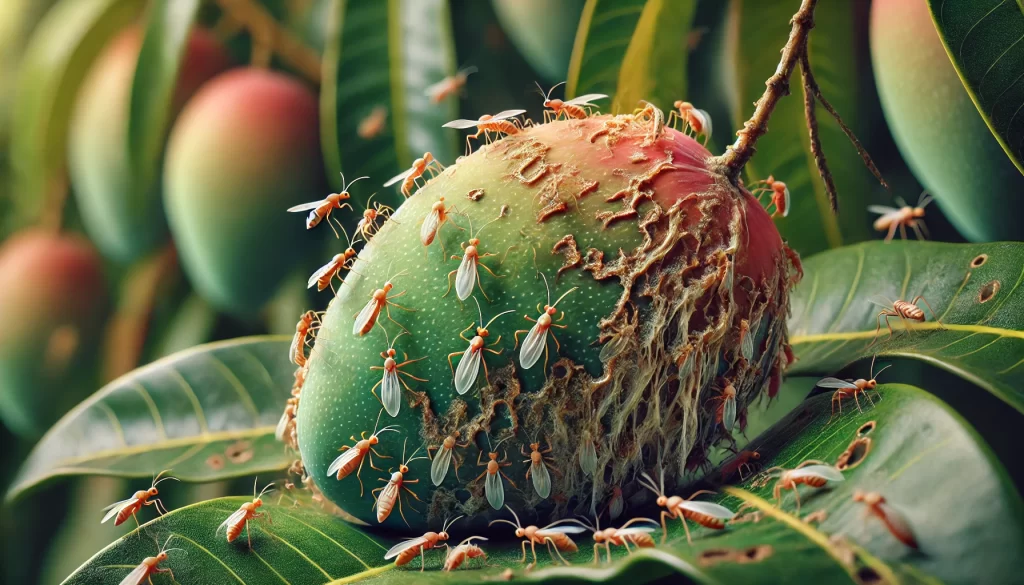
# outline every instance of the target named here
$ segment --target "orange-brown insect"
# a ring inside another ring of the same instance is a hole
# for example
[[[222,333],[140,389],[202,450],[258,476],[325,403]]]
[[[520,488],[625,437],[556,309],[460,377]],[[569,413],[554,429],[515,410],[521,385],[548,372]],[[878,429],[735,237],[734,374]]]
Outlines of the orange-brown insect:
[[[641,99],[642,107],[635,110],[633,115],[635,120],[642,122],[649,121],[651,125],[650,131],[644,142],[646,144],[651,144],[660,137],[664,129],[665,123],[665,118],[664,114],[658,107],[651,103]]]
[[[471,139],[478,139],[482,133],[486,142],[490,143],[490,134],[505,135],[516,135],[522,130],[521,124],[516,117],[522,114],[527,110],[517,109],[501,111],[496,115],[484,114],[477,120],[459,119],[448,122],[443,125],[444,128],[462,129],[477,128],[477,132],[466,136],[467,154],[472,152]]]
[[[662,544],[667,539],[667,529],[666,518],[680,518],[687,537],[688,543],[693,544],[686,520],[690,520],[710,529],[721,530],[725,528],[725,522],[735,516],[734,512],[725,507],[718,504],[708,502],[692,501],[694,497],[703,494],[715,494],[708,490],[699,490],[693,493],[690,497],[685,499],[680,496],[666,496],[664,492],[664,470],[660,476],[660,483],[656,484],[653,478],[645,472],[642,473],[641,485],[653,492],[657,497],[656,502],[659,507],[666,508],[660,514],[660,522],[663,529]]]
[[[532,474],[532,483],[538,495],[542,498],[546,498],[550,495],[551,489],[551,481],[549,469],[557,474],[561,474],[557,467],[550,463],[553,459],[548,455],[553,451],[549,440],[547,449],[541,450],[539,442],[530,443],[530,452],[527,453],[524,446],[521,446],[521,454],[528,458],[522,462],[531,464],[526,473],[526,479],[530,480]]]
[[[286,401],[286,407],[278,424],[275,430],[275,438],[279,441],[288,443],[290,440],[290,432],[294,427],[294,423],[297,411],[299,400],[297,397],[293,396]]]
[[[678,100],[673,103],[674,110],[668,115],[668,125],[672,126],[675,118],[681,120],[684,124],[684,130],[693,130],[694,136],[703,135],[704,139],[703,143],[706,145],[712,134],[712,121],[710,115],[705,111],[694,107],[691,103],[682,100]]]
[[[386,123],[388,110],[386,106],[378,105],[372,109],[370,113],[361,121],[357,127],[357,135],[364,140],[370,140],[380,135],[386,127]]]
[[[628,545],[633,545],[639,548],[652,548],[656,546],[651,533],[655,531],[658,522],[652,519],[644,518],[633,518],[618,528],[610,527],[602,530],[599,523],[599,519],[595,518],[596,525],[591,525],[580,520],[573,520],[593,532],[594,547],[594,564],[599,564],[599,548],[603,545],[606,551],[607,562],[611,562],[611,545],[626,547],[627,552],[632,552]],[[649,522],[654,526],[643,526],[631,527],[634,523]]]
[[[428,381],[401,370],[404,366],[426,359],[424,357],[413,359],[407,359],[399,364],[395,359],[396,351],[393,346],[395,341],[409,331],[403,331],[392,341],[388,345],[388,350],[379,354],[384,360],[383,366],[370,366],[370,370],[379,370],[383,371],[382,378],[371,389],[371,393],[380,400],[388,414],[393,417],[397,416],[400,410],[401,402],[401,386],[412,392],[410,388],[402,376],[421,382]],[[376,390],[377,386],[381,386],[381,395],[377,397]]]
[[[493,447],[490,446],[489,437],[486,437],[489,445],[488,462],[484,463],[481,459],[483,451],[478,452],[477,465],[487,467],[484,471],[472,481],[476,482],[485,477],[485,496],[493,509],[500,510],[504,502],[504,488],[501,480],[503,476],[513,487],[517,487],[514,481],[505,474],[501,468],[513,465],[507,460],[507,452],[499,462],[497,448],[503,442],[513,436],[511,435]]]
[[[448,220],[451,214],[459,212],[454,206],[450,208],[445,205],[445,197],[441,196],[438,201],[434,203],[431,210],[425,218],[421,227],[420,237],[424,246],[429,246],[434,240],[440,229]],[[461,230],[463,229],[452,221],[452,225]]]
[[[141,585],[144,580],[148,580],[151,585],[152,583],[151,575],[155,574],[164,573],[168,574],[173,582],[176,582],[173,571],[169,568],[160,568],[159,565],[168,559],[168,553],[173,550],[184,550],[179,548],[166,549],[166,546],[174,535],[170,535],[160,549],[157,555],[152,557],[147,557],[137,566],[121,581],[119,585]]]
[[[770,217],[774,218],[779,216],[786,217],[790,209],[790,193],[788,187],[784,182],[776,180],[770,174],[767,179],[758,181],[753,185],[761,185],[752,190],[751,194],[755,196],[759,202],[764,194],[770,194],[770,202],[766,208],[770,207],[774,204],[775,210]]]
[[[459,516],[449,521],[445,522],[441,532],[426,532],[421,536],[400,542],[386,552],[384,560],[395,558],[395,566],[402,566],[407,564],[419,555],[421,559],[421,573],[425,568],[425,551],[435,548],[442,543],[447,548],[446,542],[449,538],[448,530],[453,523],[464,516]]]
[[[492,323],[504,315],[515,311],[511,309],[500,313],[484,325],[481,307],[474,296],[474,301],[477,305],[480,319],[479,325],[476,329],[476,334],[472,339],[466,338],[465,333],[474,327],[474,322],[460,332],[460,338],[469,343],[467,349],[462,352],[453,352],[447,355],[456,390],[460,395],[464,394],[472,388],[478,377],[479,370],[482,364],[485,374],[485,379],[490,386],[489,375],[483,355],[484,351],[500,356],[503,350],[495,350],[490,347],[486,347],[486,339],[489,335],[489,328]],[[458,369],[454,368],[451,357],[462,355]],[[500,334],[491,346],[499,344],[501,340]]]
[[[343,282],[340,275],[343,270],[350,269],[354,259],[357,255],[354,249],[350,247],[343,252],[332,257],[330,261],[321,267],[311,275],[307,282],[307,288],[312,288],[315,283],[319,292],[330,287],[336,296],[337,292],[333,285],[333,281],[336,277]]]
[[[296,330],[291,344],[289,350],[289,358],[291,362],[301,367],[306,365],[307,357],[305,353],[305,349],[309,336],[319,327],[317,311],[309,310],[302,314],[296,326]]]
[[[888,232],[884,241],[890,242],[893,238],[898,227],[902,239],[906,239],[906,228],[910,227],[919,239],[927,239],[928,231],[923,219],[925,212],[925,208],[932,200],[931,196],[926,193],[922,193],[916,206],[910,206],[902,198],[896,197],[899,208],[877,205],[868,206],[868,211],[882,215],[872,224],[876,231]]]
[[[867,391],[876,389],[877,383],[877,376],[892,365],[885,366],[875,373],[873,369],[875,361],[874,356],[871,363],[871,370],[870,379],[842,380],[832,377],[827,377],[818,381],[816,385],[823,388],[837,389],[832,396],[832,414],[834,418],[837,404],[839,408],[839,415],[841,417],[842,399],[852,396],[855,400],[858,411],[862,411],[858,396],[862,394],[868,399],[873,407],[874,403]]]
[[[853,500],[865,504],[867,513],[880,519],[893,536],[905,545],[915,549],[920,547],[905,515],[894,507],[878,492],[864,492],[858,489],[853,492]]]
[[[299,212],[310,211],[306,221],[307,229],[313,229],[326,219],[337,237],[340,237],[331,220],[331,213],[335,210],[340,210],[347,207],[351,210],[351,205],[345,201],[350,198],[349,190],[352,184],[362,179],[370,178],[366,176],[357,178],[350,183],[346,182],[342,173],[343,187],[341,192],[328,195],[325,199],[295,206],[288,209],[287,212]],[[335,221],[340,226],[340,222],[335,217]]]
[[[502,278],[496,275],[491,268],[481,262],[481,259],[497,255],[492,253],[481,253],[479,249],[480,245],[479,234],[486,226],[500,218],[500,215],[483,226],[474,234],[470,220],[470,238],[464,246],[463,255],[451,255],[452,260],[457,259],[461,260],[459,268],[450,272],[447,276],[449,283],[449,287],[444,296],[451,290],[451,276],[455,273],[455,289],[459,300],[463,301],[471,295],[474,287],[476,285],[486,300],[490,301],[479,282],[479,267],[483,268],[495,278]]]
[[[418,501],[423,501],[406,485],[418,483],[419,479],[409,480],[405,478],[409,471],[409,464],[414,461],[428,458],[425,456],[415,457],[420,448],[417,448],[409,459],[400,464],[398,471],[388,470],[391,474],[390,479],[377,478],[381,481],[386,482],[385,486],[370,490],[374,498],[374,505],[378,522],[383,523],[388,517],[397,503],[402,520],[409,526],[402,509],[402,489],[407,492]],[[403,459],[405,459],[406,443],[403,442]],[[380,492],[379,497],[376,492]]]
[[[721,468],[721,480],[724,481],[734,474],[739,473],[740,480],[743,481],[753,473],[753,465],[750,461],[755,461],[759,459],[760,455],[758,451],[743,450],[738,453],[727,463]]]
[[[377,321],[382,308],[390,321],[404,329],[406,328],[393,319],[390,314],[390,306],[411,312],[416,311],[397,304],[391,300],[404,295],[408,291],[403,291],[394,295],[388,296],[394,286],[392,281],[405,274],[405,270],[386,280],[382,288],[376,290],[372,293],[371,298],[360,312],[356,315],[352,334],[362,336],[369,332]]]
[[[597,108],[591,102],[609,97],[604,94],[586,94],[566,101],[550,98],[550,93],[559,86],[566,83],[562,82],[553,86],[545,93],[538,83],[537,86],[538,90],[544,98],[543,105],[546,109],[544,113],[544,121],[549,123],[552,119],[556,120],[563,116],[569,119],[582,119],[587,118],[591,107]]]
[[[910,301],[899,300],[893,301],[882,298],[869,300],[883,309],[876,315],[876,329],[872,346],[876,340],[880,331],[881,323],[883,316],[890,334],[887,339],[891,339],[894,333],[889,320],[893,317],[899,318],[904,324],[905,329],[909,329],[908,321],[924,322],[926,318],[923,310],[917,306],[917,302],[924,302],[936,322],[941,327],[942,323],[923,296],[919,295]]]
[[[175,477],[160,477],[168,470],[163,470],[153,480],[149,489],[136,491],[130,498],[111,504],[102,510],[105,514],[100,523],[104,523],[115,517],[114,525],[118,526],[130,516],[134,518],[138,527],[139,523],[136,515],[143,506],[154,505],[159,514],[167,513],[167,509],[163,505],[162,501],[157,497],[159,492],[156,486],[163,481],[168,480],[178,481]]]
[[[336,475],[337,480],[342,480],[354,471],[360,486],[360,498],[363,494],[363,484],[360,477],[361,468],[365,459],[369,459],[370,468],[383,472],[372,463],[372,454],[382,458],[390,458],[377,452],[374,448],[379,442],[379,435],[388,432],[398,432],[397,426],[391,425],[378,430],[377,428],[383,408],[378,415],[373,432],[367,438],[364,430],[361,434],[361,439],[357,441],[354,435],[349,439],[356,442],[354,446],[342,446],[340,450],[344,452],[336,458],[327,469],[326,476]]]
[[[537,564],[537,558],[535,548],[537,544],[546,545],[553,561],[556,557],[566,565],[570,564],[562,556],[560,551],[569,552],[576,552],[578,548],[574,541],[570,538],[569,534],[578,534],[586,530],[583,526],[559,525],[570,520],[559,520],[542,528],[532,525],[523,528],[515,512],[510,507],[504,506],[514,515],[515,523],[502,519],[495,520],[489,523],[489,527],[496,523],[505,523],[515,527],[515,537],[523,539],[522,548],[523,556],[520,563],[526,563],[526,544],[530,544],[533,557],[533,562],[527,565],[527,571]]]
[[[715,410],[715,421],[723,426],[726,431],[731,432],[735,425],[737,409],[737,402],[736,400],[737,392],[734,386],[730,383],[726,383],[724,387],[718,394],[710,399],[709,403],[717,403]]]
[[[537,308],[540,315],[536,320],[524,315],[525,319],[536,324],[529,330],[518,330],[513,334],[518,347],[518,333],[528,333],[521,348],[519,357],[521,366],[524,370],[531,368],[538,361],[542,351],[545,357],[545,371],[547,370],[548,356],[547,337],[552,327],[564,329],[568,326],[555,323],[564,318],[564,312],[554,321],[553,316],[557,313],[556,307],[566,296],[579,289],[574,287],[559,297],[554,304],[550,304],[550,289],[543,273],[541,273],[547,292],[548,303],[541,309],[539,303]],[[560,351],[560,344],[552,332],[551,337],[555,341],[556,352]]]
[[[459,70],[455,75],[447,77],[426,88],[425,95],[430,98],[432,103],[439,103],[448,97],[460,92],[464,89],[468,76],[479,71],[475,66],[472,66]]]
[[[752,362],[754,355],[754,335],[751,330],[751,323],[746,319],[741,319],[739,327],[739,335],[741,350],[741,354],[747,362]]]
[[[231,514],[218,528],[215,534],[219,534],[222,529],[226,530],[227,542],[232,542],[238,538],[243,528],[245,529],[250,550],[252,549],[249,525],[250,520],[255,520],[265,518],[269,523],[271,520],[270,516],[265,513],[258,513],[257,511],[263,504],[262,496],[271,492],[272,483],[267,485],[256,495],[256,484],[254,479],[254,497],[252,501],[242,504],[237,511]]]
[[[408,170],[393,177],[383,185],[386,187],[402,182],[400,190],[405,197],[411,196],[411,191],[412,187],[418,185],[417,180],[423,176],[429,170],[432,176],[437,172],[443,171],[444,167],[436,160],[430,152],[426,152],[421,158],[416,159]]]
[[[441,446],[437,447],[427,447],[428,456],[432,449],[439,452],[432,458],[431,473],[431,477],[432,483],[436,486],[440,486],[446,476],[447,472],[453,461],[453,452],[455,447],[464,448],[469,446],[471,442],[461,443],[457,442],[461,435],[457,430],[444,439]],[[455,460],[455,471],[457,480],[458,462]]]
[[[800,502],[797,486],[802,484],[815,488],[824,487],[829,481],[842,483],[845,479],[841,472],[833,466],[818,460],[808,460],[801,463],[794,469],[787,469],[777,466],[764,471],[766,477],[773,477],[777,473],[779,478],[773,489],[773,496],[777,505],[781,506],[782,490],[786,489],[794,491],[797,506],[796,510],[799,514]]]
[[[451,571],[456,569],[464,563],[467,559],[478,558],[482,558],[486,560],[487,555],[479,546],[472,544],[472,540],[478,540],[485,541],[489,539],[478,536],[472,536],[463,540],[455,547],[450,550],[445,560],[443,568],[444,571]]]
[[[381,229],[377,224],[377,218],[386,220],[390,217],[394,210],[389,206],[376,202],[371,205],[368,199],[367,206],[363,212],[363,216],[357,224],[356,229],[356,237],[362,237],[364,242],[368,242],[371,237]]]

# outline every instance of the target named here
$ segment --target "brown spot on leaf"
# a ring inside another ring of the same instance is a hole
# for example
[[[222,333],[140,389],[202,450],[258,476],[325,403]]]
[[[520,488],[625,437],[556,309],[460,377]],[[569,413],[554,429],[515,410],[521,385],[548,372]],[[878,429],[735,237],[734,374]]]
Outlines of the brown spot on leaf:
[[[485,193],[484,189],[480,188],[476,188],[469,191],[466,196],[469,200],[474,201],[479,201],[483,197]]]
[[[876,585],[884,582],[884,580],[876,570],[869,566],[865,566],[858,569],[856,575],[858,582],[863,585]]]
[[[712,566],[721,563],[728,562],[732,562],[740,564],[746,564],[759,562],[769,557],[773,554],[774,550],[772,546],[767,544],[763,544],[742,549],[720,548],[707,549],[698,555],[698,561],[701,566]]]
[[[985,303],[995,297],[1001,287],[1001,283],[997,280],[993,280],[981,287],[978,298],[980,303]]]
[[[218,454],[211,454],[206,460],[206,464],[211,470],[218,471],[223,469],[225,465],[225,458]]]
[[[973,259],[970,264],[970,268],[976,268],[980,267],[985,264],[988,258],[988,254],[980,254]]]
[[[254,457],[254,453],[251,441],[237,441],[228,446],[225,450],[225,454],[230,461],[235,464],[241,464],[249,461]]]
[[[747,548],[737,557],[737,561],[742,564],[759,562],[769,557],[773,554],[774,550],[772,546],[767,544],[763,544]]]

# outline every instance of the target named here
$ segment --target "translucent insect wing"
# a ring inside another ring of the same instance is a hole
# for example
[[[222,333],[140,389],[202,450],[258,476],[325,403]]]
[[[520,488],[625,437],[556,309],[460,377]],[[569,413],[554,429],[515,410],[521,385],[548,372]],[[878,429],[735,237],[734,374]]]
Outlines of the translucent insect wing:
[[[826,377],[817,382],[816,386],[824,388],[843,389],[855,389],[858,387],[851,382],[831,377]]]
[[[133,497],[114,503],[101,510],[107,512],[102,519],[100,523],[104,523],[113,518],[123,509],[133,504],[138,500]]]
[[[332,260],[320,268],[311,275],[307,282],[307,288],[311,288],[326,274],[334,268],[334,261]]]
[[[811,465],[790,471],[792,477],[817,476],[822,477],[829,481],[841,482],[846,479],[841,472],[833,466],[827,465]]]
[[[503,483],[501,479],[500,472],[492,473],[488,473],[485,480],[485,494],[488,501],[492,508],[496,510],[500,510],[504,503],[504,492]]]
[[[616,494],[612,499],[609,505],[609,514],[610,518],[614,520],[622,514],[624,505],[624,500],[621,494]]]
[[[636,534],[652,533],[656,531],[656,528],[653,526],[640,526],[638,527],[631,527],[617,530],[617,535],[622,536],[626,536]]]
[[[452,450],[441,447],[431,463],[431,481],[436,486],[440,486],[443,482],[450,465],[452,457]]]
[[[145,563],[141,563],[131,571],[118,585],[140,585],[144,579],[149,575],[149,568]]]
[[[482,351],[469,347],[463,354],[456,371],[454,381],[457,393],[461,395],[469,391],[472,387],[478,376],[482,355]]]
[[[389,415],[393,417],[397,416],[400,410],[401,402],[401,389],[397,370],[385,370],[382,380],[381,389],[381,400],[385,409]]]
[[[421,227],[420,237],[423,245],[428,246],[434,239],[440,224],[440,212],[432,210],[426,217]]]
[[[289,358],[290,362],[295,363],[302,346],[301,343],[301,335],[296,334],[293,338],[289,348]]]
[[[427,538],[422,536],[401,542],[397,544],[387,551],[384,557],[384,560],[389,560],[396,557],[404,551],[421,545],[427,543]]]
[[[361,456],[361,452],[357,448],[352,448],[347,450],[336,458],[327,469],[326,476],[329,477],[333,476],[340,470],[347,466],[352,461],[359,458]]]
[[[721,519],[729,519],[735,516],[734,512],[721,505],[709,502],[695,501],[684,501],[679,506],[679,508]]]
[[[724,400],[723,407],[723,415],[722,420],[724,428],[728,431],[732,430],[735,424],[736,418],[736,412],[737,406],[735,397],[729,397]]]
[[[585,474],[592,476],[596,472],[597,464],[597,455],[595,446],[592,440],[587,439],[582,445],[580,455],[580,465]]]
[[[542,498],[546,498],[550,495],[551,489],[551,481],[549,472],[546,466],[542,461],[538,463],[531,463],[531,477],[533,486],[538,494]]]
[[[245,518],[246,512],[245,508],[239,508],[220,524],[215,534],[220,532],[221,530],[225,530],[229,527],[237,524]]]
[[[283,413],[275,429],[275,438],[279,441],[283,441],[284,437],[290,418],[287,413]]]
[[[376,317],[380,310],[377,301],[372,298],[360,312],[356,318],[353,328],[353,335],[362,335],[364,330],[368,330],[367,325],[371,325],[371,320],[375,321]]]
[[[604,99],[608,97],[608,95],[596,93],[591,94],[586,94],[572,99],[565,102],[563,104],[574,105],[584,105],[588,104],[593,101],[600,99]]]
[[[457,272],[455,282],[455,287],[457,295],[460,300],[464,300],[468,298],[472,292],[475,284],[477,276],[476,257],[465,254]]]
[[[753,359],[754,351],[754,343],[753,339],[754,335],[752,330],[748,330],[744,336],[741,346],[741,351],[744,358],[749,362]]]
[[[878,504],[881,511],[885,516],[884,521],[895,537],[905,544],[917,548],[918,546],[916,539],[907,519],[902,513],[886,503],[883,502]]]
[[[522,369],[528,369],[536,364],[544,350],[547,334],[547,330],[542,330],[539,323],[533,326],[525,339],[520,352],[520,361]]]
[[[784,190],[784,209],[782,213],[783,217],[787,217],[789,213],[791,207],[790,202],[791,201],[790,192],[787,186]]]
[[[514,117],[522,114],[527,111],[523,109],[513,109],[511,110],[507,110],[500,112],[492,117],[490,121],[501,120]]]
[[[606,343],[602,346],[599,355],[599,359],[603,362],[609,361],[621,353],[626,348],[627,336],[621,333],[616,335],[615,335]]]
[[[326,202],[326,200],[321,200],[298,205],[287,209],[288,212],[303,212],[315,209]]]
[[[702,133],[707,139],[711,139],[713,128],[712,119],[709,113],[702,109],[698,109],[694,112],[701,117],[702,129]],[[788,200],[787,202],[787,212],[788,210]]]
[[[547,527],[537,531],[537,535],[543,535],[543,533],[574,534],[582,533],[588,529],[582,526],[566,525]]]
[[[447,77],[427,87],[424,91],[425,95],[429,97],[433,97],[444,90],[452,83],[451,79]]]
[[[378,522],[383,522],[391,514],[395,500],[398,496],[398,484],[392,481],[385,486],[376,502]],[[381,502],[388,502],[390,506],[386,509],[381,506]]]
[[[413,169],[409,169],[393,177],[386,182],[383,186],[388,187],[396,184],[408,177],[413,171]]]
[[[477,126],[481,123],[480,121],[464,119],[458,119],[445,123],[442,127],[446,128],[463,129],[472,128]]]
[[[866,209],[870,212],[884,215],[899,211],[898,209],[891,207],[879,205],[869,205]]]

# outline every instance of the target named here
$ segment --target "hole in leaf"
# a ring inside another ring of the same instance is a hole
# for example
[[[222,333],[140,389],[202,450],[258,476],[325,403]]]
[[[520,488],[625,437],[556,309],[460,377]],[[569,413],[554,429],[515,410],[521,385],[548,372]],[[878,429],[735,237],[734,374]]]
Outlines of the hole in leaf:
[[[843,453],[839,457],[835,467],[841,471],[855,467],[860,464],[870,451],[872,444],[872,440],[867,437],[861,437],[854,439]]]
[[[875,429],[876,425],[876,421],[872,420],[865,423],[858,429],[856,434],[858,438],[865,437],[869,434]]]
[[[971,268],[977,268],[985,264],[988,258],[988,254],[980,254],[972,260],[970,264]]]
[[[556,365],[553,370],[553,376],[557,378],[564,378],[568,373],[567,369],[563,366],[559,365]]]
[[[998,280],[994,280],[982,286],[979,293],[978,299],[980,303],[985,303],[992,299],[998,292],[1002,284]]]
[[[874,569],[870,567],[861,567],[857,572],[857,576],[858,582],[864,585],[871,585],[881,583],[883,582],[881,575]]]
[[[734,555],[734,551],[731,549],[726,549],[708,549],[699,553],[699,559],[702,564],[711,564],[720,560],[728,559]]]
[[[739,555],[738,555],[736,560],[740,563],[750,563],[759,562],[772,555],[773,551],[773,547],[771,545],[763,544],[748,548]]]

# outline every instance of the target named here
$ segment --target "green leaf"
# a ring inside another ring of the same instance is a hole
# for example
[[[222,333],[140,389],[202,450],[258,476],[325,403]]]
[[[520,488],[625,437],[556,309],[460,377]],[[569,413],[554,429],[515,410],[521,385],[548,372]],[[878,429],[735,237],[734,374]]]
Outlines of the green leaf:
[[[919,359],[952,372],[984,388],[1024,413],[1024,291],[1018,289],[1024,279],[1024,243],[950,244],[923,242],[872,242],[819,254],[804,262],[805,277],[793,294],[789,338],[798,359],[788,372],[797,375],[828,375],[859,359],[877,355]],[[919,306],[925,311],[926,323],[911,323],[908,332],[898,318],[889,319],[896,334],[889,340],[884,318],[875,343],[880,307],[868,301],[873,295],[909,301],[921,294],[942,323],[937,322],[923,301]]]
[[[77,92],[91,64],[112,36],[128,24],[140,13],[144,4],[144,0],[63,0],[51,9],[34,33],[22,59],[12,118],[11,152],[18,187],[12,190],[16,197],[17,212],[27,222],[38,218],[52,191],[66,188],[66,148],[69,120]]]
[[[573,567],[555,567],[543,547],[538,547],[540,568],[527,575],[522,568],[520,544],[503,528],[482,546],[489,556],[484,567],[475,561],[451,574],[439,571],[444,552],[427,551],[427,572],[419,573],[418,560],[401,569],[383,560],[385,550],[398,541],[359,530],[307,504],[294,507],[272,494],[264,508],[273,520],[253,527],[251,552],[243,536],[231,545],[214,533],[219,523],[250,498],[225,498],[185,507],[148,523],[142,529],[147,538],[129,534],[102,551],[64,582],[68,585],[108,583],[122,577],[143,558],[155,554],[155,542],[175,533],[171,546],[180,547],[166,563],[180,583],[390,583],[400,583],[414,577],[416,583],[477,583],[498,578],[505,569],[512,569],[517,580],[527,576],[531,582],[644,582],[664,577],[687,582],[716,583],[811,582],[861,583],[876,575],[888,583],[965,583],[1013,581],[1018,571],[1017,553],[1024,544],[1020,498],[1001,468],[975,434],[953,411],[929,394],[908,386],[882,385],[873,405],[860,414],[853,409],[830,423],[830,396],[816,396],[756,440],[762,469],[777,465],[791,467],[812,458],[835,462],[869,420],[876,426],[865,437],[872,445],[860,462],[844,471],[845,482],[818,491],[802,487],[802,513],[796,516],[793,496],[788,491],[779,510],[768,501],[773,486],[753,487],[751,478],[715,499],[734,510],[744,501],[760,512],[762,520],[732,523],[724,532],[694,529],[694,545],[689,546],[679,521],[671,522],[667,544],[630,555],[616,546],[613,565],[595,568],[589,535],[576,536],[579,552],[566,554]],[[922,548],[919,553],[897,542],[877,519],[868,517],[851,497],[855,489],[878,491],[907,518]],[[451,545],[474,533],[462,521],[451,528]],[[804,522],[802,516],[822,509],[826,519],[815,523]],[[949,482],[951,470],[971,483]],[[789,380],[810,390],[813,379]]]
[[[1024,172],[1024,70],[1024,8],[1006,0],[928,0],[937,29],[949,56],[977,108],[1004,150],[1020,171]]]
[[[376,2],[336,0],[331,9],[320,96],[321,136],[327,172],[334,188],[342,187],[339,172],[344,170],[349,179],[367,174],[374,185],[380,185],[427,151],[447,165],[460,154],[456,132],[441,127],[458,116],[458,97],[450,97],[440,105],[432,103],[424,91],[432,84],[456,72],[455,55],[447,0],[391,0]],[[373,138],[363,139],[358,136],[359,125],[379,106],[387,109],[384,129]],[[371,192],[377,187],[364,185],[364,190]],[[392,201],[398,201],[398,193],[392,193]]]
[[[127,477],[150,477],[166,469],[182,481],[210,481],[287,468],[291,459],[273,435],[289,394],[295,368],[288,359],[289,337],[247,337],[199,346],[162,359],[111,382],[66,415],[40,440],[22,467],[7,494],[8,502],[45,482],[64,476],[93,474]]]
[[[128,154],[135,190],[142,191],[148,190],[155,180],[169,122],[178,75],[188,42],[191,29],[200,8],[200,0],[158,0],[150,6],[144,36],[132,85],[127,133]]]
[[[616,113],[631,112],[642,98],[664,109],[671,109],[674,100],[686,98],[687,34],[691,26],[697,3],[691,0],[588,0],[583,11],[570,64],[566,92],[567,97],[591,93],[602,93],[611,96],[611,111]]]
[[[792,248],[805,255],[871,238],[872,216],[866,209],[867,204],[881,202],[886,192],[864,166],[858,154],[834,119],[820,105],[816,109],[822,146],[836,183],[840,206],[838,217],[831,212],[826,192],[811,152],[800,76],[796,71],[790,81],[792,94],[779,102],[768,125],[770,131],[757,142],[757,153],[746,167],[748,184],[771,176],[786,183],[791,193],[791,209],[787,218],[778,218],[776,226]],[[872,99],[859,73],[866,65],[867,53],[855,51],[859,42],[866,42],[864,31],[858,32],[855,17],[856,2],[830,2],[819,5],[815,12],[815,27],[809,40],[809,55],[813,73],[822,91],[850,128],[864,137]],[[763,95],[766,80],[775,73],[779,60],[779,49],[785,45],[791,28],[789,22],[795,8],[794,3],[756,0],[733,0],[730,10],[731,46],[723,52],[722,70],[732,77],[739,95],[732,113],[733,126],[740,129],[753,111],[751,104]]]

